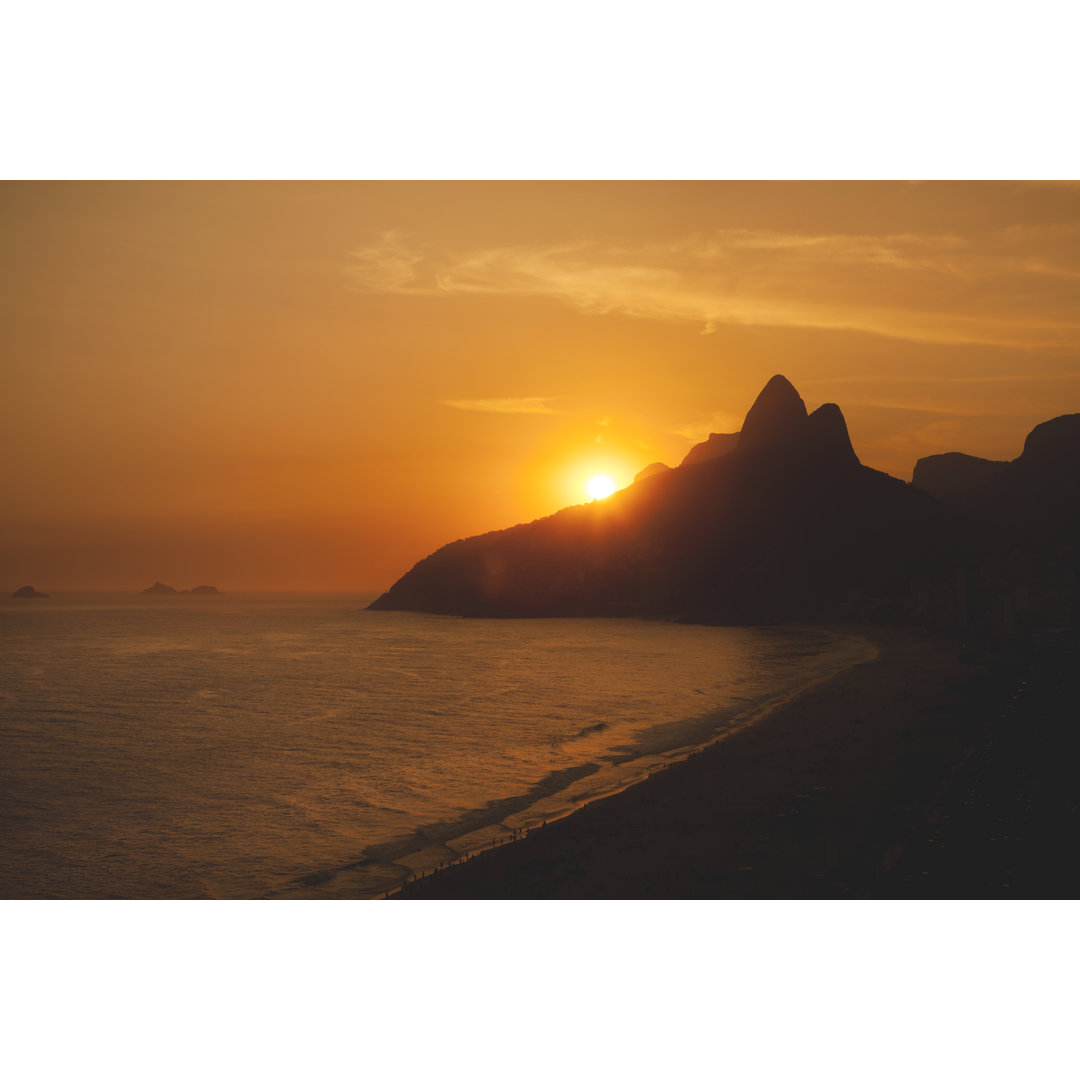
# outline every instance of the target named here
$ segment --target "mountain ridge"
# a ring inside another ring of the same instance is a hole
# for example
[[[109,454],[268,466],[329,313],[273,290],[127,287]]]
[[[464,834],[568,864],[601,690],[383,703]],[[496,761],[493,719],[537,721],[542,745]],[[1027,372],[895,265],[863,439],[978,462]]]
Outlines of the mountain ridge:
[[[822,612],[857,590],[894,595],[914,572],[941,569],[942,547],[926,538],[945,535],[945,551],[951,548],[956,516],[926,493],[858,462],[840,408],[830,403],[808,414],[800,395],[784,376],[771,378],[751,407],[736,444],[721,456],[648,475],[603,501],[563,509],[550,517],[450,543],[424,558],[370,606],[376,610],[411,610],[470,615],[541,615],[645,613],[734,621],[811,616]]]
[[[1014,542],[1023,538],[1057,543],[1074,541],[1080,529],[1080,413],[1062,415],[1036,425],[1026,438],[1021,454],[1011,461],[997,461],[957,452],[930,455],[916,461],[911,483],[971,519],[990,526]]]

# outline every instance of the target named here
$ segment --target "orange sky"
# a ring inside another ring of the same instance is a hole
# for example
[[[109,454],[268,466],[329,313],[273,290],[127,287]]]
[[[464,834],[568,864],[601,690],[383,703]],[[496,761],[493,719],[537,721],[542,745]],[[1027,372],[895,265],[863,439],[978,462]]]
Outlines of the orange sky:
[[[383,589],[442,542],[545,515],[586,497],[582,484],[593,471],[608,471],[622,484],[655,459],[674,465],[708,432],[735,430],[764,381],[777,371],[791,378],[811,409],[828,400],[840,404],[861,461],[908,480],[917,457],[949,449],[1012,459],[1033,424],[1080,407],[1080,186],[1012,183],[375,183],[0,184],[3,424],[0,428],[0,586],[140,589],[158,579],[180,587]]]

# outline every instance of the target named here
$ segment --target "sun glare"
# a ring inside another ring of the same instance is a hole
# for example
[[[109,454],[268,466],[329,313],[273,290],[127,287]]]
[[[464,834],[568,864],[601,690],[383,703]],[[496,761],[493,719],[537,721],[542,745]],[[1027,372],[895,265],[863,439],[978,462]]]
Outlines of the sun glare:
[[[586,484],[586,490],[590,498],[595,500],[599,499],[603,499],[611,495],[618,488],[611,477],[605,474],[598,474],[590,477]]]

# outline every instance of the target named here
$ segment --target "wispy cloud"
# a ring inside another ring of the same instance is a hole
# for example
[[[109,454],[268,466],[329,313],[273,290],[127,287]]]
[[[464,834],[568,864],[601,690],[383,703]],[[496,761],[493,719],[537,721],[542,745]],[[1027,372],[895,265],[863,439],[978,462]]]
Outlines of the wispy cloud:
[[[442,401],[444,405],[461,410],[481,412],[511,414],[558,414],[559,410],[552,408],[548,403],[557,399],[549,397],[528,397],[524,398],[455,399]]]
[[[854,330],[909,340],[955,344],[978,343],[1020,347],[1075,348],[1080,344],[1080,311],[1075,300],[1080,279],[1080,224],[1043,227],[1011,227],[975,238],[949,234],[809,235],[760,230],[722,230],[661,243],[620,246],[580,243],[489,248],[464,252],[430,254],[393,232],[354,252],[347,272],[357,286],[368,291],[423,295],[533,296],[562,302],[582,312],[693,323],[708,335],[724,324]]]
[[[373,243],[352,253],[352,261],[348,269],[349,275],[358,287],[373,292],[393,292],[406,291],[410,283],[416,279],[418,265],[422,260],[422,256],[418,251],[408,247],[397,232],[388,232],[383,234]]]

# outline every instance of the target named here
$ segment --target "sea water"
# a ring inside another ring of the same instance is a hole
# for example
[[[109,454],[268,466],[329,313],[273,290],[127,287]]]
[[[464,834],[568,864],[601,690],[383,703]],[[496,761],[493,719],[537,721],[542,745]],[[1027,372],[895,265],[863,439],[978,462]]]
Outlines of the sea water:
[[[763,705],[867,657],[867,642],[814,627],[723,628],[626,619],[486,620],[364,610],[370,597],[266,594],[241,596],[76,595],[0,602],[0,897],[81,898],[380,896],[405,878],[512,837],[638,779],[746,722]]]

